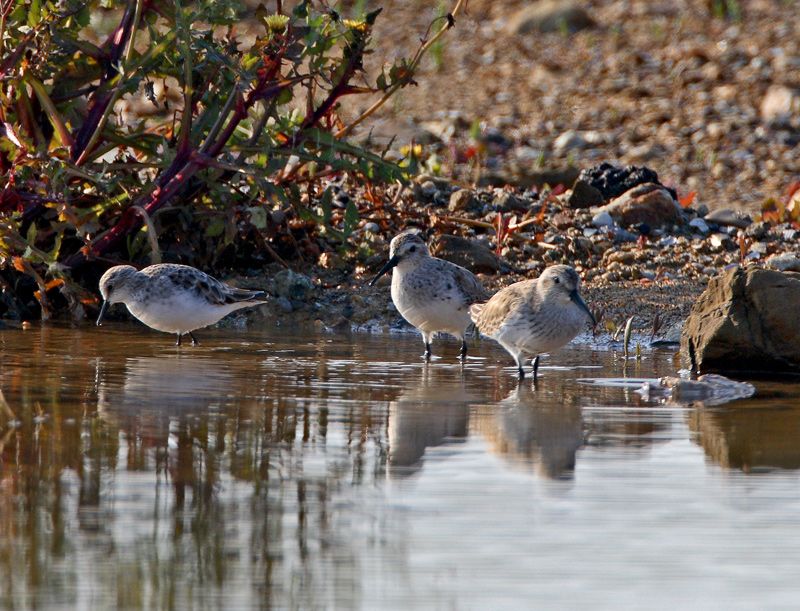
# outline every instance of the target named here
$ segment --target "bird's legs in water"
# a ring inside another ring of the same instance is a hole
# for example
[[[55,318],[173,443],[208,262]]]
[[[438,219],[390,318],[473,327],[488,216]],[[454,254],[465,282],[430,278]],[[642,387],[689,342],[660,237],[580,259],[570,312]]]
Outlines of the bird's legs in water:
[[[191,342],[193,346],[195,346],[199,345],[199,343],[191,332],[188,332],[189,337],[191,338]],[[176,346],[181,346],[182,344],[182,333],[178,333],[177,336]]]
[[[462,343],[460,351],[460,360],[465,361],[467,357],[467,351],[468,347],[467,346],[466,339],[462,337]]]
[[[423,333],[423,340],[425,344],[425,352],[423,353],[423,357],[426,361],[430,361],[432,354],[431,345],[432,335],[425,333]]]
[[[516,363],[518,368],[518,374],[519,380],[523,380],[525,378],[524,363],[524,355],[520,353],[515,356]]]
[[[537,377],[539,365],[539,355],[536,355],[533,360],[532,364],[533,368],[533,376],[534,384],[537,380]]]

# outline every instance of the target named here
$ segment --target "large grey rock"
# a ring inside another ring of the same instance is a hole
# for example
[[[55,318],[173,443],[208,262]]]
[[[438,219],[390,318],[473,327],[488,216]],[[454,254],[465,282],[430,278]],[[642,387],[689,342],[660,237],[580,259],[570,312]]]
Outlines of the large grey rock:
[[[564,31],[571,33],[594,26],[595,22],[584,8],[576,3],[562,0],[541,0],[519,10],[508,21],[508,31],[513,34],[523,35],[535,32],[560,32]]]
[[[800,274],[790,272],[784,273],[753,267],[743,269],[738,267],[711,279],[706,290],[695,303],[685,324],[681,340],[681,352],[685,364],[693,370],[702,372],[780,373],[800,373],[800,326],[797,321],[800,310]]]
[[[431,251],[434,256],[447,260],[463,267],[475,273],[497,273],[503,266],[499,257],[487,247],[477,241],[453,235],[439,235],[434,240],[431,246]]]

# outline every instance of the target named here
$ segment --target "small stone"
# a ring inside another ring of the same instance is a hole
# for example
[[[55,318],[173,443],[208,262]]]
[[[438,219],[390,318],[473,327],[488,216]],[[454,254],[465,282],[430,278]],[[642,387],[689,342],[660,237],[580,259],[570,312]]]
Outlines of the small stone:
[[[578,180],[574,185],[571,193],[567,201],[570,208],[586,208],[602,204],[606,201],[602,192],[584,180]]]
[[[529,202],[522,198],[521,198],[510,192],[502,190],[496,190],[496,194],[492,205],[499,211],[506,212],[517,211],[526,212],[530,207]]]
[[[752,223],[752,219],[746,214],[742,212],[726,208],[714,210],[703,218],[709,223],[712,223],[717,225],[744,228],[748,227]]]
[[[274,301],[278,307],[282,312],[287,314],[293,312],[293,307],[290,300],[285,297],[279,297]]]
[[[690,221],[689,224],[692,227],[698,232],[704,235],[708,233],[710,229],[706,221],[701,218],[695,218]]]
[[[436,185],[431,181],[427,181],[422,183],[421,183],[420,187],[423,194],[431,198],[437,191]]]
[[[761,103],[760,110],[761,117],[764,122],[773,126],[789,126],[794,118],[800,113],[800,94],[797,90],[781,85],[771,85],[768,89]]]
[[[509,20],[507,28],[510,34],[522,35],[537,32],[560,32],[564,31],[571,33],[594,26],[595,22],[584,8],[576,3],[562,0],[541,0],[532,5],[526,6],[515,13]]]
[[[611,215],[608,211],[604,210],[594,215],[592,219],[592,223],[595,227],[599,228],[606,227],[612,227],[614,224],[614,220]]]
[[[764,238],[768,235],[770,228],[770,224],[763,222],[756,222],[747,227],[745,234],[746,236],[756,240],[760,240]]]
[[[568,130],[557,137],[553,142],[553,150],[557,155],[561,155],[568,151],[576,149],[581,149],[586,147],[588,143],[586,139],[579,133],[573,130]]]
[[[314,287],[313,282],[305,275],[288,270],[282,270],[273,276],[271,293],[279,297],[283,297],[289,300],[301,302],[307,299],[313,291]]]
[[[480,201],[477,199],[472,191],[468,189],[458,189],[451,194],[448,205],[448,210],[451,212],[459,212],[473,209],[480,205]]]
[[[271,211],[270,215],[272,222],[276,225],[282,225],[286,220],[286,213],[282,210],[279,209]]]
[[[365,232],[369,233],[376,234],[380,232],[380,227],[377,223],[373,222],[369,222],[365,224],[363,228]]]
[[[709,242],[712,248],[717,251],[726,249],[734,244],[733,243],[729,235],[722,233],[715,233],[709,237]]]
[[[323,268],[329,270],[337,269],[342,267],[343,263],[342,259],[337,254],[330,252],[325,252],[320,255],[319,260],[319,265]]]
[[[765,266],[771,269],[783,272],[787,271],[800,272],[800,257],[792,253],[784,253],[769,257],[764,263]]]

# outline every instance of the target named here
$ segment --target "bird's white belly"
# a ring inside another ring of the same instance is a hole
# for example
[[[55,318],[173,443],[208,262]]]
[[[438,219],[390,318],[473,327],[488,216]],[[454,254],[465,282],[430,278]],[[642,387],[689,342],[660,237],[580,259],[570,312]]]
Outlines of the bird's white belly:
[[[527,325],[507,324],[503,325],[493,337],[501,344],[511,346],[520,351],[529,354],[537,354],[554,351],[569,343],[580,331],[582,325],[580,320],[571,317],[562,320],[549,321],[550,324],[545,323],[542,328],[534,329]]]
[[[173,333],[185,333],[208,326],[217,322],[226,315],[242,306],[243,304],[213,305],[204,300],[195,299],[187,296],[168,299],[161,299],[144,302],[125,303],[132,315],[151,328],[164,332]]]
[[[431,302],[425,303],[404,303],[399,304],[395,303],[401,315],[412,325],[425,333],[432,333],[440,331],[449,333],[456,336],[461,336],[469,325],[471,321],[467,309],[459,310],[454,307],[448,307],[446,303]]]

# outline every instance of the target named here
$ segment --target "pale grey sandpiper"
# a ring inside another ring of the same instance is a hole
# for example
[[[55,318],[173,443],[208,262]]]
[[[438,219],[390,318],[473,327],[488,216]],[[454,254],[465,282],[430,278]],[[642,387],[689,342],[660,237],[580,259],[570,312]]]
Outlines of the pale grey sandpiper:
[[[537,374],[540,353],[552,351],[570,342],[587,322],[596,323],[592,314],[579,294],[580,279],[574,268],[564,265],[555,265],[546,269],[539,278],[515,283],[501,290],[485,303],[473,305],[470,309],[471,316],[480,332],[494,339],[513,356],[517,364],[520,379],[524,378],[524,360],[526,356],[534,356],[533,367],[534,382]]]
[[[462,361],[467,356],[466,332],[471,323],[469,312],[470,305],[486,299],[489,295],[474,275],[464,268],[453,263],[431,256],[427,245],[418,232],[406,231],[394,237],[390,244],[390,258],[370,283],[374,285],[381,276],[393,269],[391,288],[392,301],[402,316],[413,326],[421,332],[425,345],[425,358],[429,360],[431,356],[431,341],[436,332],[446,332],[460,339],[462,343],[460,354]]]
[[[266,303],[263,299],[265,292],[236,288],[223,283],[193,267],[177,264],[156,264],[139,271],[128,265],[115,266],[106,271],[99,282],[99,288],[104,301],[96,324],[100,326],[110,304],[124,303],[132,315],[151,328],[164,332],[177,334],[176,345],[180,346],[182,336],[188,334],[194,346],[198,343],[192,332],[215,323],[228,314],[237,310]]]

